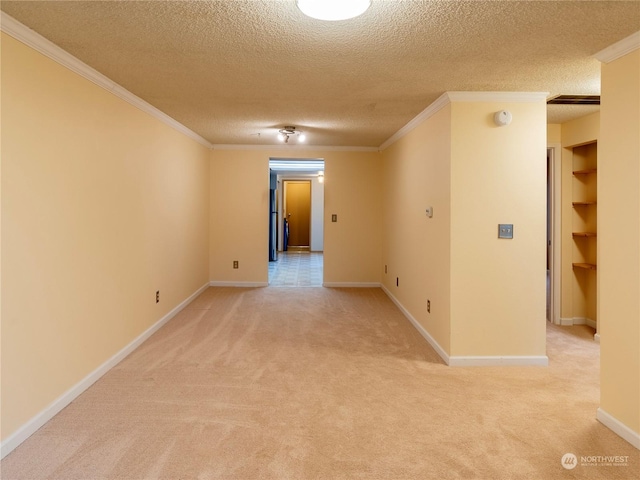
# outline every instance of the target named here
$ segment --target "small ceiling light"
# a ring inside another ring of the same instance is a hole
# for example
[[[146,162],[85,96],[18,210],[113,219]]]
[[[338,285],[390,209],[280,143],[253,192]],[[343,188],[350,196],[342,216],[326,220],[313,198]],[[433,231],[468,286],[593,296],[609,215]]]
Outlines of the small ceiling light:
[[[288,143],[291,136],[298,137],[298,141],[302,143],[306,140],[306,136],[301,132],[296,130],[296,126],[286,126],[278,131],[278,139],[284,143]]]
[[[321,20],[332,21],[344,20],[356,17],[364,13],[371,6],[371,0],[297,0],[298,8],[306,15],[313,18]]]

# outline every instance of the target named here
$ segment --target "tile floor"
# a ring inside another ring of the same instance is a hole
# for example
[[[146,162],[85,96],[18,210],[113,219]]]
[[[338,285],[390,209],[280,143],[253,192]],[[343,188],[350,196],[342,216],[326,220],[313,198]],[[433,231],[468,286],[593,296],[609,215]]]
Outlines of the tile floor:
[[[323,252],[288,251],[286,252],[278,252],[278,260],[274,262],[269,262],[269,285],[281,287],[301,287],[322,286],[323,278]]]

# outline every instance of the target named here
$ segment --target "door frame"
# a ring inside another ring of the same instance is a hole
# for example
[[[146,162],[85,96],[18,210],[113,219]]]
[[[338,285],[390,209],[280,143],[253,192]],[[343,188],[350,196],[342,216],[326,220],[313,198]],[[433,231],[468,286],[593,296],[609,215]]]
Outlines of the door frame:
[[[309,233],[308,231],[309,239],[309,251],[311,251],[313,228],[313,183],[310,178],[306,178],[302,177],[298,178],[292,178],[288,177],[282,179],[283,185],[282,216],[282,229],[284,230],[284,223],[285,215],[287,211],[287,183],[292,182],[299,183],[303,182],[309,184]],[[284,232],[282,230],[282,236],[284,239]]]
[[[550,303],[550,310],[549,321],[554,324],[558,325],[561,323],[560,316],[561,292],[561,189],[562,185],[561,178],[562,152],[562,147],[560,143],[550,143],[547,147],[547,155],[549,158],[549,182],[551,186],[551,194],[549,197],[548,215],[551,217],[548,220],[551,227],[551,244],[549,250]]]

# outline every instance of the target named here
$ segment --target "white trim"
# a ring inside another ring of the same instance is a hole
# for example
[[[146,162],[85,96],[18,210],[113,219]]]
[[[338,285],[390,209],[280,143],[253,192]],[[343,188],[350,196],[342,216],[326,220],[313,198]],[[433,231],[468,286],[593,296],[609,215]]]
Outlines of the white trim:
[[[548,92],[488,92],[480,91],[476,92],[462,91],[456,92],[447,92],[450,102],[495,102],[518,103],[530,103],[545,102],[550,93]]]
[[[328,288],[380,288],[381,284],[378,282],[323,282],[322,286]]]
[[[383,284],[381,288],[405,316],[425,339],[429,343],[448,366],[456,367],[485,366],[548,366],[549,361],[547,355],[539,356],[449,356],[438,343],[426,330],[391,293]]]
[[[145,341],[204,291],[209,286],[205,284],[118,352],[79,382],[24,424],[0,444],[0,458],[3,458],[17,447],[98,380],[137,348]]]
[[[440,357],[444,360],[445,364],[450,365],[450,357],[446,352],[439,344],[426,330],[392,294],[384,285],[380,285],[382,289],[386,294],[423,337],[427,341]]]
[[[0,11],[0,30],[68,69],[110,92],[130,104],[136,107],[174,129],[208,148],[212,148],[212,144],[202,137],[166,114],[127,90],[45,38],[5,13]]]
[[[379,148],[380,152],[385,149],[406,135],[423,122],[434,115],[451,102],[499,102],[522,103],[530,103],[545,102],[550,92],[445,92],[429,106],[383,143]]]
[[[548,366],[549,360],[545,354],[541,356],[451,356],[449,365],[456,367],[492,366]]]
[[[638,31],[595,54],[594,57],[602,63],[609,63],[635,50],[640,48],[640,31]]]
[[[240,281],[236,282],[226,281],[210,281],[208,285],[212,287],[230,287],[247,288],[264,287],[268,287],[268,282],[258,282]]]
[[[380,151],[385,149],[400,139],[405,136],[423,122],[434,115],[451,102],[447,93],[444,93],[429,106],[383,143],[379,148]]]
[[[551,169],[551,176],[552,192],[551,199],[552,215],[551,254],[552,258],[550,275],[551,301],[551,322],[555,324],[560,324],[561,282],[561,204],[562,184],[561,180],[562,148],[561,143],[550,143],[547,148],[552,150]]]
[[[640,451],[640,434],[634,431],[601,408],[598,408],[596,416],[597,420],[633,446]]]
[[[340,146],[299,145],[291,145],[283,146],[282,144],[266,145],[253,145],[231,144],[214,144],[210,147],[214,150],[253,150],[273,152],[274,151],[296,150],[309,151],[332,151],[365,152],[378,152],[380,148],[376,147]],[[290,160],[284,156],[283,158],[280,154],[275,157],[286,160]]]
[[[589,318],[581,317],[574,317],[572,318],[561,318],[559,324],[559,325],[564,326],[583,325],[587,325],[592,328],[597,329],[597,322]]]

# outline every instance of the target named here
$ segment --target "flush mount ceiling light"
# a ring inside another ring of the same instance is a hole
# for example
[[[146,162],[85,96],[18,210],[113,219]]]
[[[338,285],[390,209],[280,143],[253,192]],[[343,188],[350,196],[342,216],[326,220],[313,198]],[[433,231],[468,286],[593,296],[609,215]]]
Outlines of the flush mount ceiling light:
[[[364,13],[371,6],[371,0],[297,0],[298,8],[306,15],[313,18],[321,20],[333,21],[344,20],[356,17]]]
[[[280,129],[278,134],[278,138],[281,142],[288,143],[291,136],[297,136],[298,142],[305,142],[306,136],[301,132],[296,130],[296,126],[285,126],[284,128]]]

